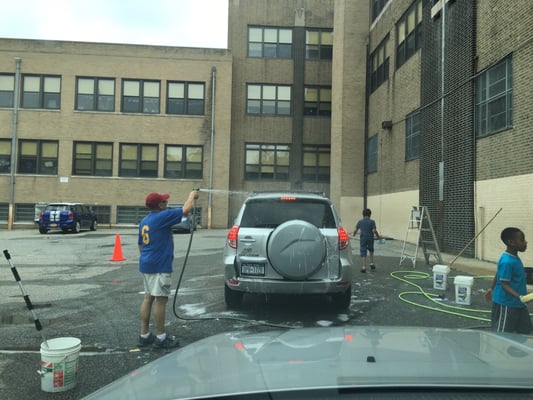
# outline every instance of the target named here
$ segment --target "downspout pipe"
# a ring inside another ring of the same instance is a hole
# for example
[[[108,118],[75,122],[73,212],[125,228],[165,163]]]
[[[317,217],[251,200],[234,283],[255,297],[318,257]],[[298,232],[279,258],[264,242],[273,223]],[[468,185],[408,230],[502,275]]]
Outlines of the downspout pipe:
[[[369,107],[370,85],[370,39],[371,38],[367,37],[366,44],[366,63],[365,96],[364,125],[364,165],[363,172],[364,176],[363,180],[363,209],[367,209],[368,197],[368,150],[369,128]]]
[[[211,119],[210,154],[209,177],[208,207],[208,229],[212,229],[212,201],[213,179],[214,149],[215,123],[216,109],[215,105],[216,83],[216,67],[212,66],[211,89]]]
[[[16,144],[17,140],[18,120],[19,94],[19,88],[21,65],[21,58],[16,57],[15,60],[16,69],[14,86],[13,125],[11,147],[10,170],[9,204],[8,211],[8,222],[7,226],[8,230],[13,229],[14,221],[14,194],[15,176],[16,154],[17,145]]]

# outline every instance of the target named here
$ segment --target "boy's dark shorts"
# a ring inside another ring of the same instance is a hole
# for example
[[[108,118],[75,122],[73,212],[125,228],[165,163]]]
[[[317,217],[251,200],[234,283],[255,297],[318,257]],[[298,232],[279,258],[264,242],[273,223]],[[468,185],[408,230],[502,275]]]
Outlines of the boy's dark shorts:
[[[533,332],[533,327],[529,312],[527,307],[519,308],[513,308],[501,305],[493,302],[492,306],[491,323],[492,329],[498,332],[505,332],[514,333],[529,334]]]
[[[371,253],[375,252],[374,251],[374,238],[372,237],[361,237],[360,240],[360,256],[362,257],[366,257],[367,255],[367,251]]]

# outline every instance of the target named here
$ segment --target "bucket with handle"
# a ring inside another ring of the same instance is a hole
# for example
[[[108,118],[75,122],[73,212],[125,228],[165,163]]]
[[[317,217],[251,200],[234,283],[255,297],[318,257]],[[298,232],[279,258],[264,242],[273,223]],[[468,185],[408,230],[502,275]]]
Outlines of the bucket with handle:
[[[41,358],[40,368],[41,382],[41,389],[46,392],[59,392],[68,390],[76,386],[78,371],[78,362],[81,345],[80,339],[69,337],[62,337],[48,340],[42,343],[40,348]]]

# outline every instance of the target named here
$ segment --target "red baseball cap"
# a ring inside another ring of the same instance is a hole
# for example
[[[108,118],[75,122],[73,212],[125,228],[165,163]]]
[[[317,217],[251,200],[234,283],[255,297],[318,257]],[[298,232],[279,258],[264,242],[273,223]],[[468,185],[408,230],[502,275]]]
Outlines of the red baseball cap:
[[[153,209],[157,208],[158,205],[164,201],[168,200],[170,196],[169,194],[150,193],[146,198],[146,199],[145,203],[148,208]]]

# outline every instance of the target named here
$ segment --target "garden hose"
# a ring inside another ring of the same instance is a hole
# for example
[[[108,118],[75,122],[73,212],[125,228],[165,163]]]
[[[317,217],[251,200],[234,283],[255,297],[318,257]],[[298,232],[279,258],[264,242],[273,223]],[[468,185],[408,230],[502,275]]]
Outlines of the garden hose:
[[[474,315],[467,314],[467,313],[482,314],[490,314],[492,310],[484,309],[478,309],[448,304],[442,302],[442,295],[435,294],[427,292],[419,285],[410,280],[417,280],[428,279],[431,275],[425,272],[413,271],[395,271],[390,273],[391,277],[413,286],[419,290],[415,291],[406,291],[399,294],[398,297],[403,301],[411,305],[429,310],[466,318],[486,322],[491,322],[490,318]],[[439,306],[438,307],[432,306],[409,300],[405,297],[409,295],[421,295]],[[523,303],[533,300],[533,293],[521,297]],[[485,279],[492,278],[492,276],[476,276],[475,279]],[[402,277],[397,274],[406,274]]]

